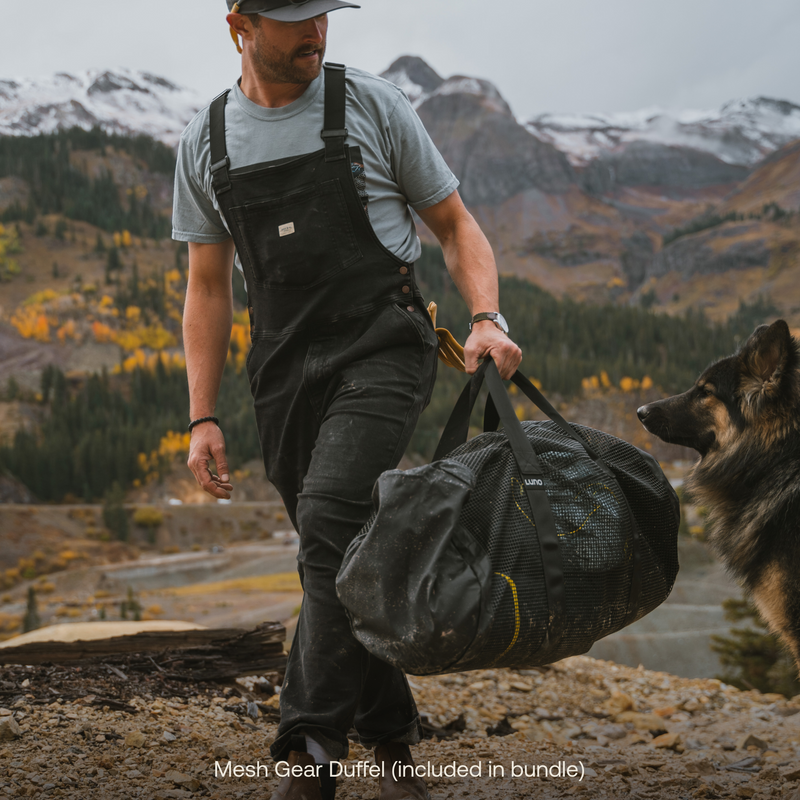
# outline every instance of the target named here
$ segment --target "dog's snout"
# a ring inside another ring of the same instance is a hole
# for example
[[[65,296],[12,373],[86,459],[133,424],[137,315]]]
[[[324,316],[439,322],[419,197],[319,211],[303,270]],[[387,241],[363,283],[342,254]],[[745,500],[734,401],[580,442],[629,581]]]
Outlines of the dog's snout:
[[[645,405],[637,409],[637,415],[640,421],[644,422],[650,414],[652,410],[650,406]]]

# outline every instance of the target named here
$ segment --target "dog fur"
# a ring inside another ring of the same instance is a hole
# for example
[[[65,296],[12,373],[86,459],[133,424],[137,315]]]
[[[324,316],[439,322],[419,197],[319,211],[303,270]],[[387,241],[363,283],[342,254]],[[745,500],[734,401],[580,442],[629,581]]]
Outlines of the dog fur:
[[[707,540],[731,573],[741,581],[769,626],[788,645],[800,670],[800,347],[783,319],[757,328],[738,353],[708,366],[688,392],[640,407],[637,414],[647,430],[667,442],[691,447],[701,454],[689,477],[686,487],[696,503],[709,509]]]

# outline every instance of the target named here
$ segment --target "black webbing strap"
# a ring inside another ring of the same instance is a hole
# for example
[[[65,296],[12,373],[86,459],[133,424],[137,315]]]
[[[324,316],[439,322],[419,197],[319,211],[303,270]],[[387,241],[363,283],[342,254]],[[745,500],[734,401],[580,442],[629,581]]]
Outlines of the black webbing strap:
[[[552,645],[560,638],[563,622],[565,589],[562,563],[555,523],[546,493],[545,478],[539,462],[522,428],[494,363],[488,358],[481,365],[463,391],[443,432],[434,460],[442,459],[455,448],[466,442],[469,429],[469,419],[486,375],[490,392],[486,405],[484,420],[484,430],[496,431],[501,420],[523,477],[523,483],[536,526],[545,576],[550,615],[548,642]],[[574,430],[533,384],[519,371],[511,379],[567,436],[579,443],[596,464],[616,482],[613,472],[580,434]],[[642,586],[641,565],[641,533],[627,499],[622,492],[622,501],[630,519],[632,535],[632,577],[625,625],[632,623],[637,617]]]
[[[440,460],[457,447],[465,443],[468,437],[470,416],[478,398],[489,362],[488,360],[483,362],[464,388],[457,402],[445,427],[433,458],[434,461]]]
[[[518,370],[511,379],[533,403],[555,423],[563,433],[581,445],[590,457],[594,461],[607,473],[613,476],[613,472],[585,439],[569,425],[563,417],[526,376]],[[500,420],[490,396],[485,410],[484,421],[484,431],[496,431]]]
[[[614,473],[581,435],[571,427],[527,377],[518,371],[512,378],[513,382],[546,414],[556,423],[563,432],[582,444],[587,453],[607,474],[615,479]],[[641,564],[641,534],[638,523],[626,497],[623,491],[621,496],[631,522],[633,568],[627,615],[625,625],[631,624],[637,618],[639,601],[642,587]]]
[[[565,584],[563,564],[555,521],[546,491],[547,480],[540,463],[517,417],[495,364],[492,360],[486,374],[487,385],[509,441],[520,471],[523,487],[530,506],[540,548],[550,617],[548,622],[547,637],[548,647],[555,647],[562,635],[565,617]]]
[[[229,89],[214,99],[210,106],[210,148],[212,185],[216,196],[223,194],[231,189],[229,174],[230,161],[227,152],[225,129],[225,108]]]
[[[616,481],[614,473],[583,437],[573,429],[529,379],[518,370],[512,378],[513,383],[518,386],[527,397],[556,424],[563,433],[582,445],[589,456],[600,468]],[[622,499],[631,523],[633,568],[627,615],[625,625],[631,624],[637,617],[642,586],[641,573],[641,533],[636,519],[624,493],[622,493]],[[496,431],[499,425],[500,417],[494,404],[492,394],[487,400],[484,418],[484,431]]]
[[[546,492],[546,478],[536,455],[517,418],[494,362],[487,358],[480,366],[461,394],[442,435],[433,460],[439,460],[467,440],[470,414],[476,402],[485,376],[496,408],[502,421],[518,466],[536,530],[543,565],[549,612],[548,628],[546,632],[548,647],[554,647],[562,635],[565,609],[565,587],[563,566],[555,522]]]
[[[339,64],[327,62],[324,66],[325,72],[325,96],[324,129],[321,134],[326,150],[325,160],[328,162],[345,159],[345,140],[348,134],[346,127],[346,66]]]

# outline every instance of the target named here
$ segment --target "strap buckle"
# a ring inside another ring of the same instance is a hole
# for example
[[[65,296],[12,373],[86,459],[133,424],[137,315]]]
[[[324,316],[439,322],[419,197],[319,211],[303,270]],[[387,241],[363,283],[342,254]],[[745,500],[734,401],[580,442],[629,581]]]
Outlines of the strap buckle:
[[[211,165],[210,172],[213,174],[225,168],[230,167],[230,160],[228,155],[225,155],[225,157],[217,162]]]

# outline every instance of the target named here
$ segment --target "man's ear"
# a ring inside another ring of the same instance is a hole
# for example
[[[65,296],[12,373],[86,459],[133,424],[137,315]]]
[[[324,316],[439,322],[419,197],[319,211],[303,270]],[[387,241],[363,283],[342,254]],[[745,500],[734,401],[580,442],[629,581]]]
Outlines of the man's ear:
[[[244,38],[249,38],[253,35],[254,29],[252,24],[246,15],[237,13],[231,13],[227,15],[226,20],[233,32]]]
[[[740,358],[746,371],[753,378],[764,383],[779,379],[786,369],[787,363],[793,350],[793,342],[788,325],[784,320],[778,320],[771,325],[763,325],[756,329],[744,345],[740,353]]]

